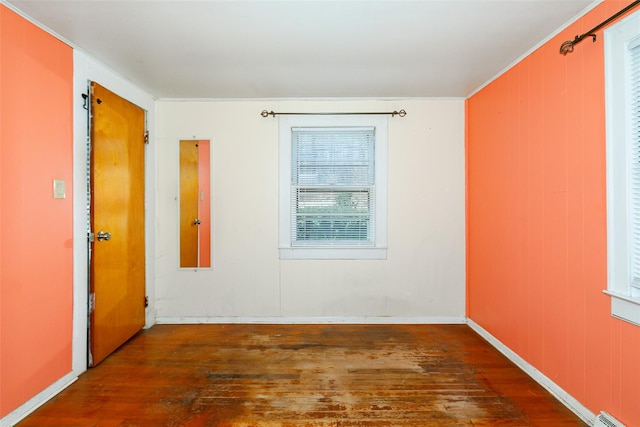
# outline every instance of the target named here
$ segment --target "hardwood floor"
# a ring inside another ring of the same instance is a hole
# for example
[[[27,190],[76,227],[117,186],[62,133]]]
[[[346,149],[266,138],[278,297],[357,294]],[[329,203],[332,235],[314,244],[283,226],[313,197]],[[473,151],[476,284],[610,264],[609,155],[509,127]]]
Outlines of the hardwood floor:
[[[179,426],[274,427],[487,426],[587,426],[583,422],[481,338],[466,325],[157,325],[138,335],[95,368],[84,373],[75,383],[21,422],[18,426]]]

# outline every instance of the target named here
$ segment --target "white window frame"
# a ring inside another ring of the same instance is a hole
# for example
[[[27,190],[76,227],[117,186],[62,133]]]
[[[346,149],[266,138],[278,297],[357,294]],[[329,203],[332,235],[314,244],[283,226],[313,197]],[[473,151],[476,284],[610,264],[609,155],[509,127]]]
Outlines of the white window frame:
[[[358,115],[284,115],[279,117],[279,247],[280,259],[386,259],[387,253],[387,149],[388,129],[386,116]],[[375,220],[374,243],[370,246],[355,245],[351,246],[292,246],[291,227],[291,200],[292,128],[299,127],[374,127],[376,136],[375,145],[375,206],[374,210]]]
[[[630,156],[632,120],[630,97],[629,68],[629,46],[640,42],[640,12],[637,12],[605,30],[605,61],[606,157],[607,199],[607,288],[604,292],[611,297],[611,310],[612,316],[640,326],[640,289],[631,286],[631,264],[634,242],[632,235],[632,218],[630,212],[632,193],[631,189]]]

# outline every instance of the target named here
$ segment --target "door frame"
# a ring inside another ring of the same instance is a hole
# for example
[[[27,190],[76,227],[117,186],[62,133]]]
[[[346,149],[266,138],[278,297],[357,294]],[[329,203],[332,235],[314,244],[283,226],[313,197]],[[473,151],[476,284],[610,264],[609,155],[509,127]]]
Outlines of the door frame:
[[[88,179],[88,112],[83,106],[83,95],[86,95],[89,82],[94,81],[145,110],[150,143],[146,146],[145,165],[145,255],[146,291],[149,301],[145,314],[145,328],[152,326],[156,319],[155,300],[155,252],[156,206],[155,191],[157,150],[155,142],[156,120],[156,111],[155,100],[152,95],[147,93],[94,59],[74,48],[74,74],[73,101],[74,135],[73,144],[74,192],[73,196],[74,206],[73,230],[74,234],[73,313],[72,371],[76,376],[87,370],[88,342],[87,338],[88,318],[88,295],[89,291],[88,274],[89,270],[87,230],[89,218],[87,213],[86,198]]]

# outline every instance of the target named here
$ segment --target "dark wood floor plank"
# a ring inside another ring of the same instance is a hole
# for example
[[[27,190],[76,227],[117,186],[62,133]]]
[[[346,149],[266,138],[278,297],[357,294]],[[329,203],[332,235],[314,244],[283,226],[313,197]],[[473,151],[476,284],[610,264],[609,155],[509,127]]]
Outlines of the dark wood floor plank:
[[[587,426],[525,374],[465,325],[157,325],[137,336],[98,366],[86,372],[71,386],[24,420],[18,427],[135,426],[302,427],[461,426]]]

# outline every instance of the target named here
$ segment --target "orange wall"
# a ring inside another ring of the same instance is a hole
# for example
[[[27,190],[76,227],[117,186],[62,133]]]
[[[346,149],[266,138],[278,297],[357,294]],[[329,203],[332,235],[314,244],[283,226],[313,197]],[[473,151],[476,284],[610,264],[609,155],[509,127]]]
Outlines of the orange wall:
[[[71,371],[72,367],[72,191],[72,49],[20,17],[0,4],[0,175],[0,417],[4,416]],[[52,199],[52,182],[53,178],[65,180],[67,199]]]
[[[211,232],[212,228],[211,219],[211,208],[210,189],[211,185],[210,178],[210,140],[199,140],[199,158],[198,163],[199,169],[198,173],[199,179],[199,195],[204,194],[203,198],[199,197],[199,204],[198,213],[201,223],[199,231],[200,235],[199,250],[200,262],[199,266],[204,268],[211,267]]]
[[[468,316],[595,413],[606,410],[629,426],[640,426],[640,406],[637,401],[640,391],[640,328],[612,318],[610,314],[610,299],[601,292],[607,287],[605,161],[604,50],[602,30],[598,34],[598,41],[585,40],[566,57],[559,54],[559,44],[592,28],[631,2],[607,0],[467,101],[467,280]]]

